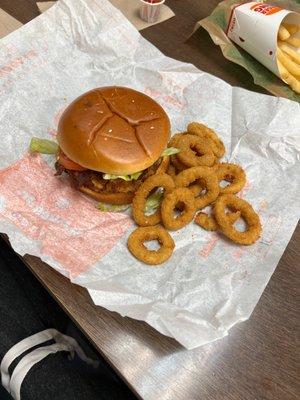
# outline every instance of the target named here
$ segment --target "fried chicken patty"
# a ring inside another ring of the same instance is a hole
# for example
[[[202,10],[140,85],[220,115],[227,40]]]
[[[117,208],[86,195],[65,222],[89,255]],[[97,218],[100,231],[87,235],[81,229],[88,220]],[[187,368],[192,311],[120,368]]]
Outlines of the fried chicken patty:
[[[56,161],[55,167],[56,171],[56,175],[60,175],[64,172],[68,174],[74,187],[77,189],[84,187],[88,188],[96,192],[103,193],[134,193],[138,188],[142,182],[155,173],[158,168],[160,164],[162,159],[160,159],[150,167],[142,172],[141,176],[136,180],[126,181],[120,178],[116,179],[112,179],[108,180],[103,178],[103,173],[95,171],[90,170],[80,171],[71,170],[67,169],[57,162]]]

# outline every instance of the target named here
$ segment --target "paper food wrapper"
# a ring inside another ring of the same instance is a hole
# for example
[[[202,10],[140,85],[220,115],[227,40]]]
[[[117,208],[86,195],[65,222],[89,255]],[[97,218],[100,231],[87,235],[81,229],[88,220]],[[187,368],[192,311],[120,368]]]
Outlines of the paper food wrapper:
[[[295,229],[299,216],[300,104],[284,99],[261,95],[232,87],[223,81],[199,70],[191,65],[168,58],[143,38],[118,10],[105,0],[61,0],[43,15],[1,40],[0,59],[0,115],[1,119],[0,176],[0,229],[8,235],[14,249],[22,255],[27,253],[37,256],[76,283],[87,288],[95,303],[126,316],[145,321],[163,334],[173,337],[187,348],[193,348],[224,337],[233,325],[248,318],[256,305]],[[97,210],[93,201],[71,188],[67,180],[54,176],[54,156],[31,156],[26,152],[32,135],[55,140],[58,120],[65,107],[77,96],[93,88],[108,85],[120,85],[134,88],[151,96],[162,105],[170,117],[173,133],[184,130],[189,121],[201,121],[216,130],[226,145],[226,160],[240,164],[245,168],[248,180],[240,195],[251,203],[260,215],[263,227],[262,238],[252,246],[238,246],[216,233],[204,231],[193,222],[178,232],[171,232],[177,247],[171,257],[164,265],[152,267],[139,262],[128,252],[126,241],[135,226],[129,211],[121,213],[108,213]]]
[[[240,65],[249,71],[253,78],[255,83],[263,87],[270,92],[278,96],[283,97],[300,102],[300,95],[295,93],[291,88],[280,79],[280,74],[278,69],[276,56],[277,46],[277,35],[279,27],[282,22],[295,23],[300,24],[300,7],[299,2],[283,0],[271,0],[267,3],[230,0],[225,0],[218,5],[211,15],[197,23],[195,30],[201,26],[207,30],[215,44],[220,46],[224,56],[228,59]]]

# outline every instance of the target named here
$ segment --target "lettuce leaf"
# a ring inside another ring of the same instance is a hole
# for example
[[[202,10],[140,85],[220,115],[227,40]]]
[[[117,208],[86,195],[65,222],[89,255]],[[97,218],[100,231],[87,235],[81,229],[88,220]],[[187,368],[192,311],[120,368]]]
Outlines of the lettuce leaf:
[[[162,189],[158,189],[158,190],[147,198],[144,211],[145,211],[146,214],[152,214],[158,209],[163,198],[163,193]]]
[[[170,147],[168,148],[167,148],[163,151],[162,156],[162,157],[164,156],[168,156],[176,154],[180,152],[180,150],[174,147]]]
[[[44,154],[55,154],[58,152],[59,148],[58,144],[55,142],[50,140],[37,138],[38,137],[33,137],[31,140],[29,150],[32,153],[36,152]]]
[[[105,174],[103,175],[103,179],[108,180],[122,179],[126,181],[128,181],[137,180],[142,173],[143,172],[136,172],[136,173],[128,175],[121,175]]]
[[[98,209],[101,211],[106,212],[121,212],[126,210],[131,206],[129,205],[113,205],[100,202],[99,202],[96,207]]]

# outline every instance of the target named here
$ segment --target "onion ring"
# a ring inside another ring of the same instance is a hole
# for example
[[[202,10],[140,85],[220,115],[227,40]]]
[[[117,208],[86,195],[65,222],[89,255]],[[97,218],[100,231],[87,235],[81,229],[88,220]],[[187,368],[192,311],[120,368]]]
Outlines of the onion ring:
[[[166,229],[171,230],[178,230],[182,228],[192,221],[194,217],[196,210],[195,198],[193,194],[190,190],[186,188],[181,187],[175,189],[171,192],[165,195],[161,205],[161,210],[162,222]],[[181,215],[176,218],[174,216],[174,211],[179,203],[182,209]]]
[[[217,177],[212,168],[204,167],[194,167],[185,170],[179,173],[174,179],[175,183],[177,187],[187,187],[193,182],[200,180],[201,184],[200,185],[201,191],[206,188],[206,193],[196,198],[196,208],[201,209],[205,207],[214,201],[218,197],[219,193],[219,186]]]
[[[171,156],[171,164],[176,168],[176,172],[179,172],[185,169],[187,167],[184,165],[178,160],[177,155],[177,154]],[[184,132],[182,133],[177,133],[172,136],[170,142],[169,141],[168,147],[173,147],[178,148],[177,145],[179,139],[183,137],[186,133]]]
[[[136,223],[141,226],[152,226],[158,224],[161,220],[161,215],[159,208],[154,214],[147,216],[144,211],[147,197],[151,193],[154,188],[160,187],[164,188],[166,193],[170,192],[175,188],[175,184],[173,180],[169,175],[165,174],[158,175],[152,175],[142,183],[136,192],[132,202],[132,207],[133,217]]]
[[[167,171],[168,175],[169,175],[173,178],[175,178],[176,174],[178,171],[180,172],[186,169],[185,165],[184,167],[176,158],[175,164],[179,166],[180,167],[179,171],[173,164],[173,162],[174,158],[177,156],[171,156],[174,157],[172,160],[171,158],[171,162]],[[201,180],[200,179],[195,182],[195,183],[188,186],[188,189],[193,192],[194,196],[195,197],[199,195],[203,189],[203,184],[201,184]]]
[[[171,177],[175,177],[176,175],[176,169],[174,165],[170,163],[167,170],[167,174],[171,176]]]
[[[223,179],[231,183],[225,187],[220,187],[220,194],[233,194],[237,193],[245,186],[246,180],[246,176],[244,171],[239,165],[227,163],[219,163],[213,167],[216,174],[220,183]]]
[[[170,162],[170,158],[169,156],[166,156],[162,157],[162,160],[158,168],[155,173],[157,176],[157,174],[161,174],[166,173],[167,170],[169,166]]]
[[[172,155],[171,157],[171,161],[172,165],[176,168],[176,172],[180,172],[187,168],[187,166],[186,166],[179,161],[177,157],[177,153],[176,155]]]
[[[193,122],[188,125],[187,129],[188,133],[195,135],[202,138],[207,139],[211,147],[214,154],[217,158],[220,158],[224,156],[225,152],[225,147],[223,143],[219,138],[217,134],[210,128],[202,124],[195,122]]]
[[[201,179],[197,180],[192,184],[186,187],[193,193],[194,197],[198,197],[205,188],[205,183],[201,183]]]
[[[210,231],[215,231],[220,230],[220,229],[216,220],[214,216],[203,212],[199,212],[196,216],[194,220],[196,224],[200,226],[204,229]],[[241,212],[239,211],[235,211],[237,212],[229,212],[226,214],[226,218],[227,216],[229,223],[233,225],[240,217],[241,216]]]
[[[179,132],[181,133],[177,133],[172,136],[169,142],[168,147],[173,147],[177,148],[177,141],[187,133],[185,132]]]
[[[176,155],[178,160],[183,164],[188,167],[203,166],[212,166],[215,162],[215,157],[208,143],[205,143],[205,140],[193,135],[187,134],[177,139],[176,145],[181,151]],[[195,151],[192,150],[195,149]]]
[[[260,236],[262,229],[259,216],[253,209],[251,205],[246,201],[231,194],[224,194],[219,197],[216,202],[214,208],[214,214],[217,222],[223,234],[229,238],[236,243],[246,245],[252,244],[258,240]],[[241,211],[241,218],[243,218],[248,228],[243,232],[236,230],[234,226],[230,222],[226,216],[226,207],[233,211]]]
[[[145,263],[151,265],[155,265],[160,264],[168,260],[172,254],[175,246],[173,239],[167,231],[161,227],[157,226],[149,227],[140,227],[138,228],[130,234],[127,244],[130,251],[136,258]],[[157,250],[149,250],[145,247],[144,242],[146,241],[150,241],[153,240],[157,240],[162,246]]]

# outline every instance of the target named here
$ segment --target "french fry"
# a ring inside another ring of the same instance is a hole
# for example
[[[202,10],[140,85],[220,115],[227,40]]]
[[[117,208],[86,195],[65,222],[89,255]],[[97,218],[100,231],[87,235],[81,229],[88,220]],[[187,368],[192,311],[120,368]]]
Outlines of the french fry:
[[[292,35],[298,32],[299,30],[300,32],[300,26],[298,25],[286,23],[283,24],[283,25],[285,29],[287,29],[290,34],[291,35]]]
[[[293,75],[289,73],[289,72],[278,60],[278,65],[282,80],[290,86],[296,93],[300,94],[300,80],[296,79]]]
[[[289,56],[284,53],[280,48],[277,48],[277,55],[278,59],[283,66],[293,75],[299,76],[300,78],[300,65],[299,65],[289,58]]]
[[[290,38],[290,34],[288,30],[283,26],[281,25],[278,32],[278,36],[280,40],[285,41]]]
[[[279,48],[285,53],[289,55],[293,61],[300,65],[300,54],[296,52],[296,51],[291,48],[284,42],[279,41],[278,44]]]
[[[300,38],[294,37],[288,37],[290,38],[286,39],[286,42],[293,46],[297,48],[300,48]]]

